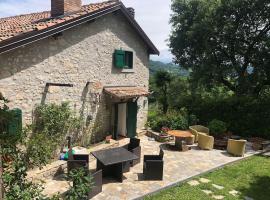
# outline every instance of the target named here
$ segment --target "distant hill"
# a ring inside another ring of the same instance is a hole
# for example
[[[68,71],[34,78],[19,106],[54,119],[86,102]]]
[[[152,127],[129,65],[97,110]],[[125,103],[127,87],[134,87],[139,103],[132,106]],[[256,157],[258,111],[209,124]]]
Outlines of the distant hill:
[[[176,75],[187,76],[189,75],[189,72],[186,70],[182,68],[178,65],[176,65],[172,63],[165,63],[158,61],[154,61],[150,60],[150,65],[149,70],[150,68],[150,73],[151,75],[156,74],[154,73],[160,70],[164,70],[171,73]]]

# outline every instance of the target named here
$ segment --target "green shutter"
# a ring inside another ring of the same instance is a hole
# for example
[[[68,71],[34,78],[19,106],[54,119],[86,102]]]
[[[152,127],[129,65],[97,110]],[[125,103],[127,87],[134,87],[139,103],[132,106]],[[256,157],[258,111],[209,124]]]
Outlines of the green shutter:
[[[11,119],[8,124],[8,134],[10,135],[17,136],[15,135],[20,135],[22,131],[22,111],[19,109],[14,109],[10,111],[12,115]]]
[[[137,102],[128,102],[127,105],[127,134],[129,138],[133,138],[137,135],[136,130],[137,132],[137,117],[138,107]]]
[[[125,67],[126,63],[125,62],[125,52],[122,50],[115,50],[115,54],[114,63],[116,68],[121,68],[121,69]]]

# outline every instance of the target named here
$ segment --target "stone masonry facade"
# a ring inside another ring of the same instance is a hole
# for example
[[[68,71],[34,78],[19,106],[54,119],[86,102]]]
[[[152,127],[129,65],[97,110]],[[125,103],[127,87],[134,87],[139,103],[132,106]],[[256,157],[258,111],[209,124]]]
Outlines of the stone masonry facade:
[[[100,95],[100,101],[92,95],[93,85],[98,84],[102,86],[137,86],[148,90],[149,71],[148,67],[149,61],[148,49],[146,45],[140,37],[128,23],[121,13],[113,13],[102,17],[94,21],[83,24],[63,32],[62,36],[48,38],[0,55],[0,91],[10,100],[9,104],[10,108],[19,108],[23,110],[23,114],[24,124],[31,123],[33,112],[36,106],[42,103],[60,103],[66,101],[70,102],[70,106],[78,114],[83,115],[85,119],[91,119],[89,134],[94,130],[98,132],[95,136],[95,141],[100,141],[107,135],[111,134],[113,106],[109,99],[102,92],[102,90],[98,91]],[[134,67],[132,71],[124,72],[118,69],[113,66],[113,54],[116,49],[130,50],[134,52]],[[148,104],[146,97],[140,97],[138,101],[138,116],[137,129],[143,129],[147,119]],[[66,87],[50,86],[47,92],[45,88],[46,83],[56,83],[73,84],[73,87]],[[89,141],[90,135],[85,134],[85,140],[87,144]]]

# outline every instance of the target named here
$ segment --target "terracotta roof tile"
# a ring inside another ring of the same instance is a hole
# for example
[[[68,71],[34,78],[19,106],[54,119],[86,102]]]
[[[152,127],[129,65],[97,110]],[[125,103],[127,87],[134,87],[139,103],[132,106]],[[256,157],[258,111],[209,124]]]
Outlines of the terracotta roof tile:
[[[29,14],[10,17],[0,19],[0,42],[4,41],[13,37],[27,33],[42,30],[62,23],[93,12],[109,7],[117,3],[118,1],[119,0],[115,0],[111,1],[108,1],[100,3],[86,5],[82,6],[82,7],[81,11],[68,15],[55,18],[51,18],[51,14],[50,11]]]
[[[142,96],[148,96],[149,94],[149,92],[143,88],[139,87],[108,87],[104,88],[105,93],[106,93],[112,96],[120,99],[127,98],[132,98]]]

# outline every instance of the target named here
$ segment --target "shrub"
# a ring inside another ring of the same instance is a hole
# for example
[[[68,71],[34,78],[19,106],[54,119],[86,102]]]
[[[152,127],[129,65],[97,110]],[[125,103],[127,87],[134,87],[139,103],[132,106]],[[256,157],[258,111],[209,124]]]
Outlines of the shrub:
[[[67,128],[67,122],[71,115],[71,112],[68,103],[62,103],[61,105],[51,104],[40,105],[36,108],[35,112],[34,127],[34,132],[43,133],[47,135],[54,136],[61,135],[66,132]]]
[[[84,200],[88,199],[88,193],[92,190],[93,184],[92,177],[89,175],[87,175],[86,170],[83,168],[78,168],[80,169],[75,169],[70,172],[68,176],[68,179],[73,183],[70,190],[68,192],[66,198],[68,200],[75,200],[79,199]]]
[[[270,97],[259,98],[245,97],[234,97],[221,98],[217,99],[213,98],[201,98],[197,97],[185,103],[190,113],[195,114],[198,118],[200,124],[208,124],[213,119],[218,119],[223,121],[227,123],[228,130],[234,133],[234,134],[246,137],[252,136],[257,137],[262,137],[270,140],[270,114],[269,116],[270,108]]]
[[[148,124],[151,128],[153,131],[160,132],[163,127],[168,127],[169,129],[176,130],[186,130],[188,127],[188,120],[186,116],[182,113],[173,111],[171,111],[166,114],[168,115],[163,115],[161,114],[149,117],[148,120]]]
[[[44,196],[42,194],[42,189],[43,189],[40,184],[36,184],[31,182],[27,180],[26,175],[27,177],[27,166],[26,161],[25,154],[14,145],[10,146],[7,144],[8,145],[4,147],[0,153],[2,154],[2,153],[6,155],[10,158],[11,162],[5,162],[5,159],[3,164],[4,168],[3,177],[3,185],[5,190],[4,199],[9,200],[20,199],[24,200],[31,199],[44,199]]]
[[[154,118],[151,119],[151,121],[149,121],[149,125],[153,131],[155,131],[160,132],[163,126],[164,127],[169,127],[170,129],[171,125],[170,122],[166,116],[165,115],[163,116],[158,116]]]
[[[169,128],[173,130],[186,130],[188,127],[188,121],[185,115],[179,113],[173,112],[174,113],[170,113],[167,117],[170,124]]]
[[[63,103],[60,105],[54,104],[50,104],[40,105],[36,108],[34,121],[32,126],[26,131],[25,135],[27,135],[29,139],[26,142],[26,148],[29,165],[29,167],[37,166],[41,167],[49,163],[54,156],[55,152],[64,142],[67,135],[72,135],[75,142],[80,132],[82,119],[75,116],[75,115],[71,110],[68,103]]]
[[[215,119],[210,122],[208,128],[209,126],[210,132],[212,135],[217,137],[222,135],[223,134],[227,131],[227,126],[225,122]]]
[[[41,134],[37,133],[39,134],[34,134],[28,142],[27,145],[27,158],[28,162],[27,162],[29,167],[37,166],[41,168],[44,164],[45,165],[50,162],[50,161],[53,157],[53,154],[57,146],[57,145],[56,141],[49,137],[44,134]]]
[[[190,116],[189,114],[188,122],[189,126],[196,125],[197,125],[198,121],[198,117],[197,119],[196,115],[192,114]]]

